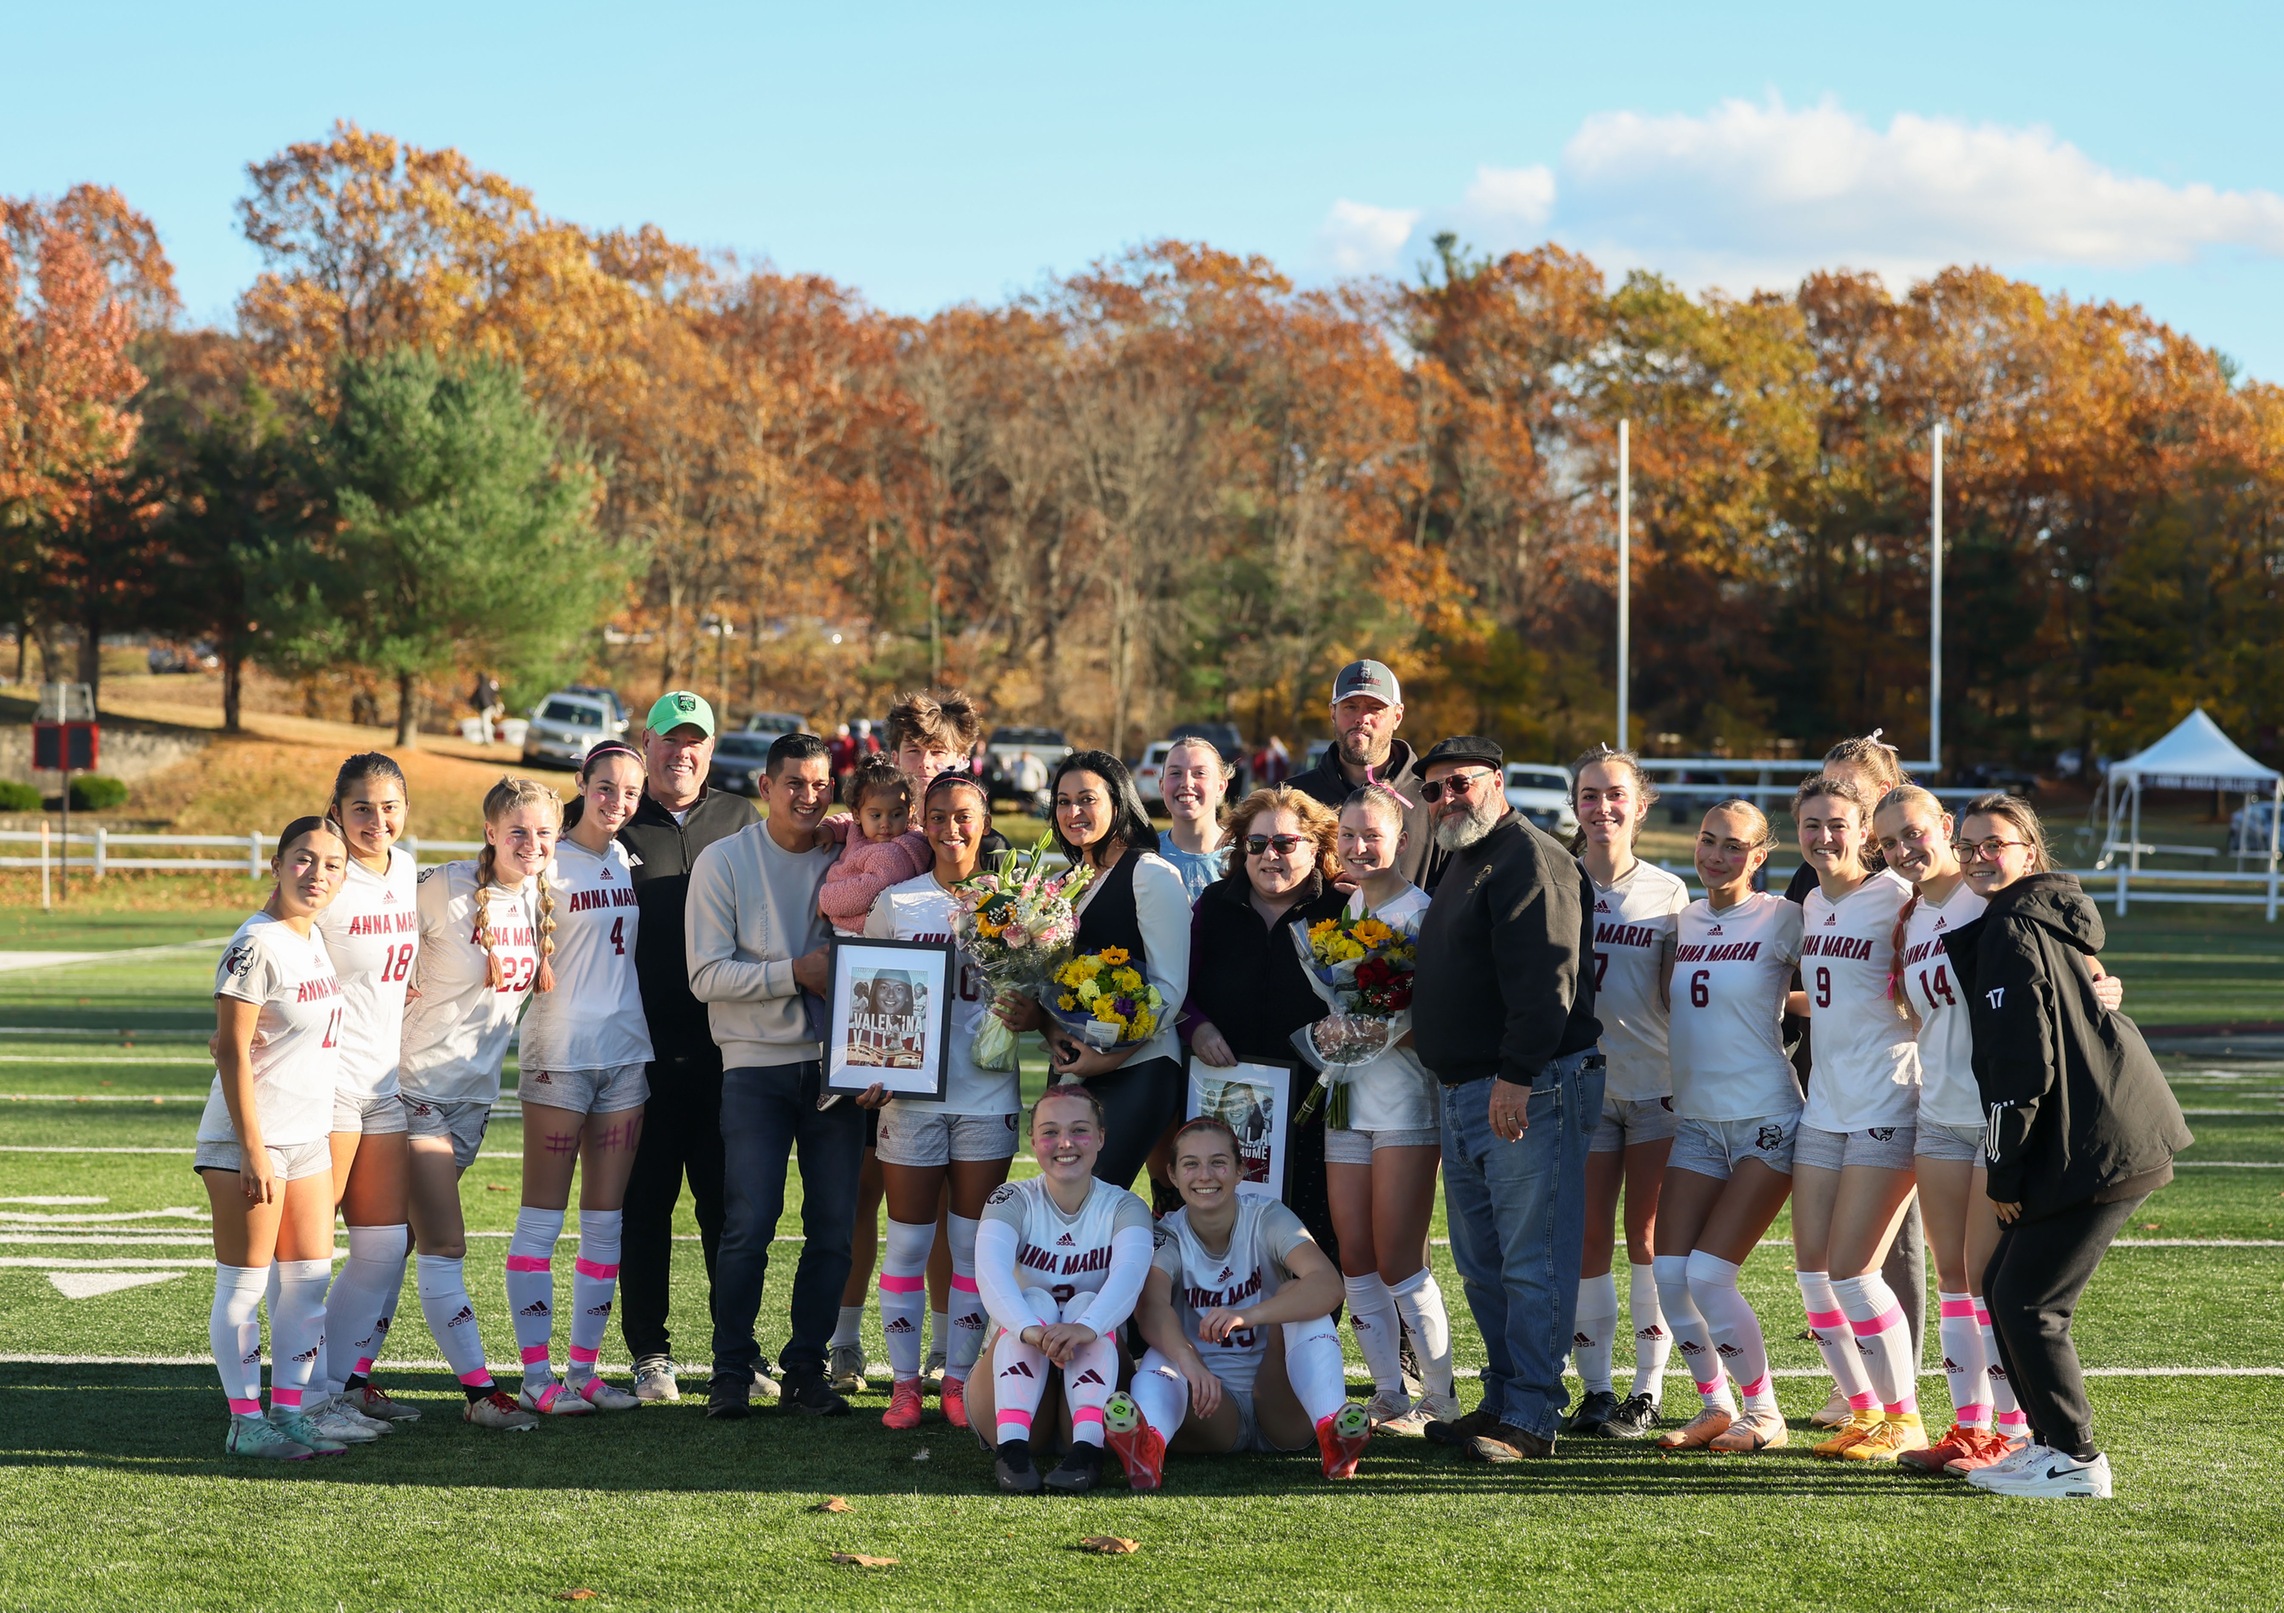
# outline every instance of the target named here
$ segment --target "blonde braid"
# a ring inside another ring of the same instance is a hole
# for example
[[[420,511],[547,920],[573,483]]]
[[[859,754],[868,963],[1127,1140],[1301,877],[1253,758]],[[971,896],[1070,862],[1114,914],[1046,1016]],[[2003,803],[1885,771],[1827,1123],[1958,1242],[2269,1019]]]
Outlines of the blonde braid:
[[[540,962],[536,978],[537,990],[551,993],[555,985],[551,959],[555,949],[554,932],[556,927],[554,895],[543,866],[538,875]]]
[[[486,985],[496,990],[501,984],[503,970],[496,951],[488,913],[489,893],[493,880],[496,848],[487,840],[479,854],[476,864],[476,922],[472,941],[483,949],[486,959]]]

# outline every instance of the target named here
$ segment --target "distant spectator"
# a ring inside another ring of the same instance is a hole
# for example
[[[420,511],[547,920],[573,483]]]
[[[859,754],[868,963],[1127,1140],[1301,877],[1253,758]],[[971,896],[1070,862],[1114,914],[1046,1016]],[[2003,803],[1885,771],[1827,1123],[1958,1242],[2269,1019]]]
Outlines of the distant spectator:
[[[470,696],[470,703],[482,723],[482,743],[490,744],[496,736],[498,721],[504,713],[499,683],[487,672],[479,673]]]

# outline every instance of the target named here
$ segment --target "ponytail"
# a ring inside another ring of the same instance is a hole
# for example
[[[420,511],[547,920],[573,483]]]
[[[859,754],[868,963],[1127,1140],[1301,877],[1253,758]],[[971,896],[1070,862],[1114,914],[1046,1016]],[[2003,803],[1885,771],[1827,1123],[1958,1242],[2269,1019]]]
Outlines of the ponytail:
[[[555,898],[543,866],[537,877],[539,905],[538,931],[540,947],[540,960],[535,980],[536,990],[549,993],[556,987],[551,960],[555,947],[554,934],[556,927]]]

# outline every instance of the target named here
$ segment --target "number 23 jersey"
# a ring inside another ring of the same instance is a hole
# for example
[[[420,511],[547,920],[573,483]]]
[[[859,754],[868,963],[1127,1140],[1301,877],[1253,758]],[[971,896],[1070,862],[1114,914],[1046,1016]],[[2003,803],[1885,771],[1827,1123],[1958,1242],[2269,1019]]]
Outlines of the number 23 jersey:
[[[1716,912],[1705,898],[1692,902],[1678,917],[1670,1000],[1669,1050],[1676,1114],[1697,1120],[1728,1121],[1795,1115],[1801,1108],[1801,1092],[1782,1043],[1782,1015],[1802,937],[1802,908],[1772,892],[1755,892],[1731,908]]]
[[[553,991],[534,996],[518,1035],[519,1063],[525,1070],[558,1072],[620,1068],[650,1062],[653,1055],[634,961],[638,922],[632,858],[622,844],[612,839],[599,854],[566,837],[558,841],[550,890],[554,900]]]
[[[387,874],[375,874],[352,857],[341,889],[314,921],[340,982],[343,1013],[339,1081],[341,1092],[366,1099],[396,1096],[405,1001],[418,947],[417,872],[413,856],[400,847],[390,848]]]
[[[462,860],[428,868],[419,875],[417,902],[422,933],[403,1029],[400,1083],[403,1094],[433,1102],[495,1102],[499,1096],[501,1066],[517,1017],[532,990],[539,961],[535,889],[530,881],[521,889],[491,885],[484,903],[490,942],[501,969],[497,985],[488,981],[485,936],[479,932],[476,861]]]
[[[1989,901],[1962,882],[1946,903],[1937,905],[1922,897],[1906,919],[1902,963],[1902,984],[1920,1021],[1917,1037],[1921,1075],[1919,1114],[1923,1120],[1961,1128],[1981,1128],[1987,1120],[1972,1066],[1972,1039],[1968,1006],[1962,998],[1943,944],[1944,936],[1983,915]]]
[[[1280,1201],[1250,1194],[1241,1196],[1227,1247],[1220,1254],[1209,1250],[1189,1224],[1186,1209],[1171,1212],[1156,1223],[1153,1264],[1171,1278],[1174,1307],[1188,1339],[1215,1376],[1233,1388],[1249,1391],[1254,1387],[1266,1349],[1266,1328],[1238,1328],[1221,1342],[1208,1342],[1199,1335],[1202,1316],[1216,1309],[1245,1309],[1274,1294],[1282,1283],[1295,1277],[1287,1262],[1296,1248],[1311,1239],[1298,1215]]]

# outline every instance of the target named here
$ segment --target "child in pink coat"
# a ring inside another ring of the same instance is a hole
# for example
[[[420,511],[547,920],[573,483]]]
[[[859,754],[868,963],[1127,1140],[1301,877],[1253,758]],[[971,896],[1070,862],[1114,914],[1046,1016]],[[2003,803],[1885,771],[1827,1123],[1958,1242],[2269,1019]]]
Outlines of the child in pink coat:
[[[914,802],[913,781],[884,756],[869,757],[847,777],[842,795],[854,819],[827,819],[827,830],[846,845],[826,875],[819,896],[820,912],[844,935],[862,935],[873,902],[880,893],[932,868],[934,856],[923,834],[909,828]]]

